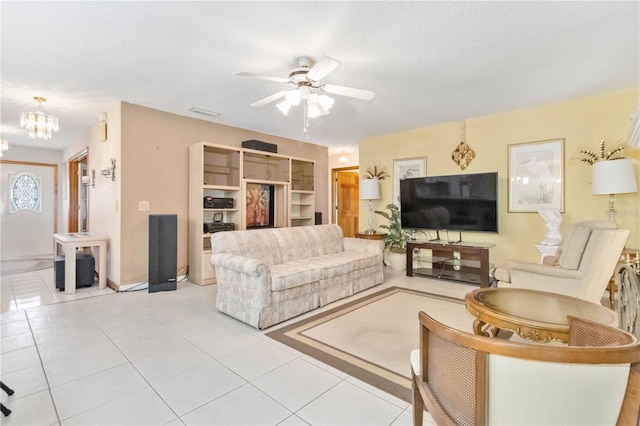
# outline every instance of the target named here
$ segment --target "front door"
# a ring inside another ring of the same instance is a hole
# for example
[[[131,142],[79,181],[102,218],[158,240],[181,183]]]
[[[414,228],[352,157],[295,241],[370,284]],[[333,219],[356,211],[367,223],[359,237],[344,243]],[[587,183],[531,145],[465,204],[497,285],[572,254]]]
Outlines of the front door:
[[[53,234],[57,232],[57,182],[58,168],[56,164],[13,161],[1,161],[1,178],[2,196],[0,220],[1,249],[1,258],[8,258],[34,256],[45,256],[53,254]]]

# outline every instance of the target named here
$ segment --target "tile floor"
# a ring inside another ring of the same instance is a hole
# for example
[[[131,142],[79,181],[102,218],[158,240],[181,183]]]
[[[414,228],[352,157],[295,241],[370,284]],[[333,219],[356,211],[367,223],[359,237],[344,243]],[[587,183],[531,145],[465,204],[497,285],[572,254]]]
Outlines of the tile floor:
[[[52,269],[2,277],[1,354],[1,378],[17,392],[9,398],[3,391],[1,399],[13,412],[8,418],[0,418],[1,425],[242,425],[253,424],[286,425],[407,425],[412,424],[411,405],[266,337],[264,333],[220,313],[214,309],[216,286],[199,287],[186,281],[179,284],[177,291],[150,294],[146,291],[123,293],[90,290],[62,303],[52,299],[68,299],[61,293],[46,294],[54,276]],[[416,288],[461,297],[470,286],[419,278],[406,278],[403,274],[386,269],[384,284],[356,297],[394,285]],[[427,414],[424,424],[432,424]]]

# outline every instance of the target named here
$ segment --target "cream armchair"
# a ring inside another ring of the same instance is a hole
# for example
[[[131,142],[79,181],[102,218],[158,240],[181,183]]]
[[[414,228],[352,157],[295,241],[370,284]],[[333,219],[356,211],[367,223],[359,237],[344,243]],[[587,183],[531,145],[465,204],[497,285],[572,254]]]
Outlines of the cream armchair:
[[[499,287],[526,288],[568,295],[599,304],[629,235],[629,230],[617,228],[615,224],[603,221],[586,221],[575,223],[570,226],[562,246],[560,255],[555,265],[543,265],[531,262],[517,261],[510,261],[496,267],[495,276]]]

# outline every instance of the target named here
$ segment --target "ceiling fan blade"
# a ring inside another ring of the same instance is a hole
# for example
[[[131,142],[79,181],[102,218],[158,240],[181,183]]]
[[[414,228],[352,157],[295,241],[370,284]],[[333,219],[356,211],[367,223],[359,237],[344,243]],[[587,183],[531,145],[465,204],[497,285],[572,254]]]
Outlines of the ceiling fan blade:
[[[289,79],[259,74],[247,72],[242,72],[235,74],[238,76],[253,78],[265,80],[278,82],[285,83],[289,83]]]
[[[314,81],[318,81],[323,78],[338,67],[340,65],[340,61],[337,60],[328,56],[321,57],[309,71],[307,75],[307,79]]]
[[[350,97],[370,101],[374,99],[375,93],[371,91],[341,86],[329,84],[322,84],[321,89],[328,93]]]
[[[274,94],[264,98],[251,104],[252,107],[261,107],[267,104],[277,100],[285,96],[285,91],[281,91]]]

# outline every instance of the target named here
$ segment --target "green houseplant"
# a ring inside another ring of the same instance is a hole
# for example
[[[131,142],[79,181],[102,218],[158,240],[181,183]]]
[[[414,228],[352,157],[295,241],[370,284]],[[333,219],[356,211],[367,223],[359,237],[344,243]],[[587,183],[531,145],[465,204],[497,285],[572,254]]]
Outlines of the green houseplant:
[[[379,227],[388,230],[387,236],[384,239],[385,248],[389,253],[389,262],[392,268],[398,270],[402,270],[406,268],[406,244],[410,239],[410,234],[401,228],[400,214],[399,207],[392,203],[386,206],[386,210],[378,210],[374,212],[380,215],[388,220],[388,224],[383,224]]]

